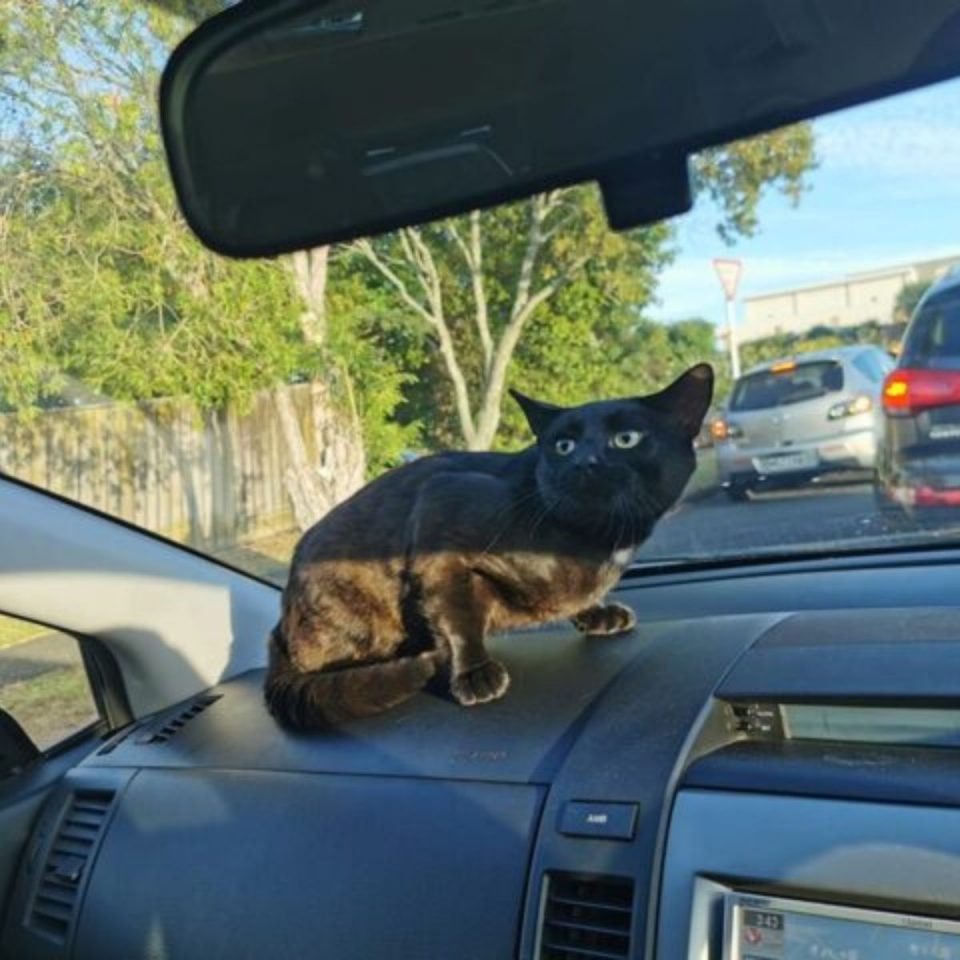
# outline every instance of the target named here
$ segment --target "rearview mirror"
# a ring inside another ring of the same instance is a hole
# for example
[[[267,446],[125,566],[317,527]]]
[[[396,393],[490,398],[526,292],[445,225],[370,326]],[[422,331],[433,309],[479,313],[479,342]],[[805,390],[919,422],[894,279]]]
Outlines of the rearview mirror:
[[[669,3],[626,0],[248,0],[204,23],[176,50],[165,71],[161,91],[162,127],[173,179],[186,220],[207,246],[233,256],[269,255],[377,233],[583,181],[599,181],[612,227],[633,227],[684,211],[691,203],[687,158],[696,150],[832,109],[958,73],[958,0],[846,0],[825,5],[812,0],[675,0]]]

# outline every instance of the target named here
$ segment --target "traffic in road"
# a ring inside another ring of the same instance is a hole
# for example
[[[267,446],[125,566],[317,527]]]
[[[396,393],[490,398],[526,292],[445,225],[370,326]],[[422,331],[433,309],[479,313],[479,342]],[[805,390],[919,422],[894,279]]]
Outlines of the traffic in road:
[[[773,550],[782,553],[867,547],[894,540],[907,542],[914,539],[960,542],[960,510],[954,518],[885,512],[877,506],[872,484],[858,481],[813,484],[793,489],[751,494],[751,500],[733,503],[721,490],[682,503],[663,519],[638,554],[637,563],[682,559],[709,560],[730,556],[755,554]]]

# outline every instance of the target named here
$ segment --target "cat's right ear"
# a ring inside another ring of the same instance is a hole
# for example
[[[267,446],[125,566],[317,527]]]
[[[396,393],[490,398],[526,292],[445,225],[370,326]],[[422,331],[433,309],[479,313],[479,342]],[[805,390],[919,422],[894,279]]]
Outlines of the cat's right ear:
[[[564,408],[532,399],[513,389],[509,389],[510,394],[517,402],[523,411],[529,425],[535,436],[540,437],[547,429],[556,416],[564,412]]]

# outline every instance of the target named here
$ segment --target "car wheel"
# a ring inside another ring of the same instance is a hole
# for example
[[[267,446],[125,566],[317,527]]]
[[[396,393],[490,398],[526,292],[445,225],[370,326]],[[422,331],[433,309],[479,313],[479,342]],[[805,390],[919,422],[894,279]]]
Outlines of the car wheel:
[[[747,502],[750,498],[750,489],[749,485],[738,483],[730,483],[725,489],[726,494],[729,499],[734,502]]]

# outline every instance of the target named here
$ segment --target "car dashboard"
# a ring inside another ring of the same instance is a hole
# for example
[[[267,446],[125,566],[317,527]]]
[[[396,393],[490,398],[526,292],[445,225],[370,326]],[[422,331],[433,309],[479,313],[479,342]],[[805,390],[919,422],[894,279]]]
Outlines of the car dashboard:
[[[299,957],[494,958],[601,960],[646,957],[722,960],[803,957],[955,956],[960,939],[951,924],[960,916],[960,619],[950,603],[957,561],[932,554],[907,566],[889,558],[822,565],[778,565],[690,575],[627,574],[615,597],[636,607],[641,625],[624,638],[584,639],[563,624],[504,636],[491,645],[514,677],[509,695],[496,703],[469,711],[430,691],[390,713],[317,735],[281,730],[263,710],[261,669],[249,671],[116,733],[73,769],[44,806],[27,846],[0,943],[3,958],[99,960]],[[879,933],[906,938],[903,953],[864,950]]]

